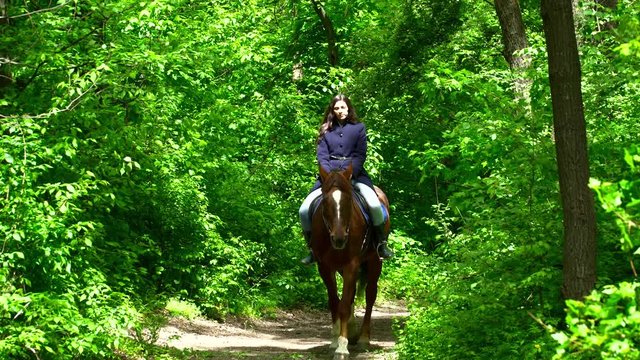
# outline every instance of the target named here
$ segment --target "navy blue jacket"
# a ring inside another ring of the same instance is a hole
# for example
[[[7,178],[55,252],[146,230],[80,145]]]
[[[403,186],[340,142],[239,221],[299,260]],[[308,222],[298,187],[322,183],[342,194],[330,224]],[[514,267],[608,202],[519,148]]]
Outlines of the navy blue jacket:
[[[363,167],[367,154],[367,138],[365,125],[361,122],[355,123],[346,122],[343,126],[339,122],[335,121],[331,130],[327,131],[320,140],[317,147],[317,159],[319,164],[328,172],[334,169],[345,170],[350,161],[353,169],[353,173],[352,178],[373,188],[371,180]],[[319,179],[313,188],[316,189],[320,187]]]

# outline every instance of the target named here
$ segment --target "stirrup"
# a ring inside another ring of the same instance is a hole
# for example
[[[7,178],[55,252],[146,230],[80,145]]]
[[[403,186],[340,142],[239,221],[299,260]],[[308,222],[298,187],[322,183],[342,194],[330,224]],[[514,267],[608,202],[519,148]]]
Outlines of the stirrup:
[[[390,250],[387,246],[386,242],[382,242],[384,243],[380,243],[376,248],[376,251],[378,255],[381,259],[389,259],[393,257],[394,255],[393,251]]]

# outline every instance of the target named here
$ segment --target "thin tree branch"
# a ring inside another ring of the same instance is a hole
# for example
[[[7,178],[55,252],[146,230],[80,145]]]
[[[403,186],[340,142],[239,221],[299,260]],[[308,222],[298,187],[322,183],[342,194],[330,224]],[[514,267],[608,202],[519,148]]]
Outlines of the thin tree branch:
[[[544,322],[529,311],[527,311],[527,314],[535,321],[540,325],[546,330],[549,331],[554,329],[549,325],[545,324]]]
[[[49,8],[42,9],[18,15],[10,16],[0,16],[0,20],[5,19],[14,19],[22,17],[29,16],[39,13],[57,10],[57,9],[65,6],[72,2],[70,1],[65,2],[67,3],[60,4],[56,6]]]
[[[0,66],[4,64],[12,64],[16,65],[19,64],[19,63],[12,60],[10,58],[0,57]]]
[[[336,45],[336,35],[333,26],[332,22],[321,3],[316,0],[310,0],[313,6],[315,11],[319,17],[324,28],[327,36],[328,48],[328,58],[330,66],[336,66],[338,63],[338,53]]]
[[[13,318],[13,320],[16,320],[17,318],[25,313],[25,309],[29,306],[31,302],[28,302]]]
[[[4,115],[0,114],[0,118],[9,119],[23,118],[24,119],[37,119],[46,118],[56,114],[72,110],[79,104],[81,98],[85,95],[97,85],[93,84],[91,86],[77,97],[72,100],[65,108],[61,109],[57,109],[50,111],[46,113],[35,115]]]
[[[22,87],[22,90],[24,90],[36,77],[40,69],[45,63],[45,61],[41,61],[36,67],[36,68],[30,77]]]

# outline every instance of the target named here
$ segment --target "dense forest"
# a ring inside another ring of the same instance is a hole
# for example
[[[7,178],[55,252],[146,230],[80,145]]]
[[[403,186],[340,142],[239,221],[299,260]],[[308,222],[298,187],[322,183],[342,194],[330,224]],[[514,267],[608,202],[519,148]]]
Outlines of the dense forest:
[[[223,320],[228,315],[259,316],[277,308],[326,307],[326,292],[315,268],[299,264],[307,252],[298,222],[298,208],[317,177],[315,141],[324,109],[336,93],[350,96],[368,131],[367,171],[390,198],[392,226],[390,245],[396,256],[384,262],[380,301],[404,300],[411,315],[397,331],[399,357],[403,359],[632,359],[640,357],[639,285],[635,261],[638,252],[640,74],[640,2],[636,0],[447,0],[246,0],[0,0],[0,284],[0,359],[122,359],[157,356],[151,339],[169,304],[188,304],[208,318]]]

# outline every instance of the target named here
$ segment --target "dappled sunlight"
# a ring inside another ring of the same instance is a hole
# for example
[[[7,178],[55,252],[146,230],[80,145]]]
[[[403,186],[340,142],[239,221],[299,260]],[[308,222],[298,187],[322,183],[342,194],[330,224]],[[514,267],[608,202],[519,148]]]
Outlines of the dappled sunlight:
[[[161,331],[158,344],[176,348],[227,353],[231,353],[248,358],[271,358],[285,354],[300,354],[305,356],[326,355],[331,353],[330,344],[331,325],[329,312],[314,310],[279,311],[274,318],[262,319],[245,319],[233,318],[224,323],[200,319],[190,321],[174,317]],[[383,359],[392,354],[395,341],[392,328],[394,323],[409,315],[402,305],[386,304],[374,309],[372,316],[372,336],[370,346],[350,345],[349,350],[354,359]],[[364,311],[356,308],[356,320],[359,325]]]

